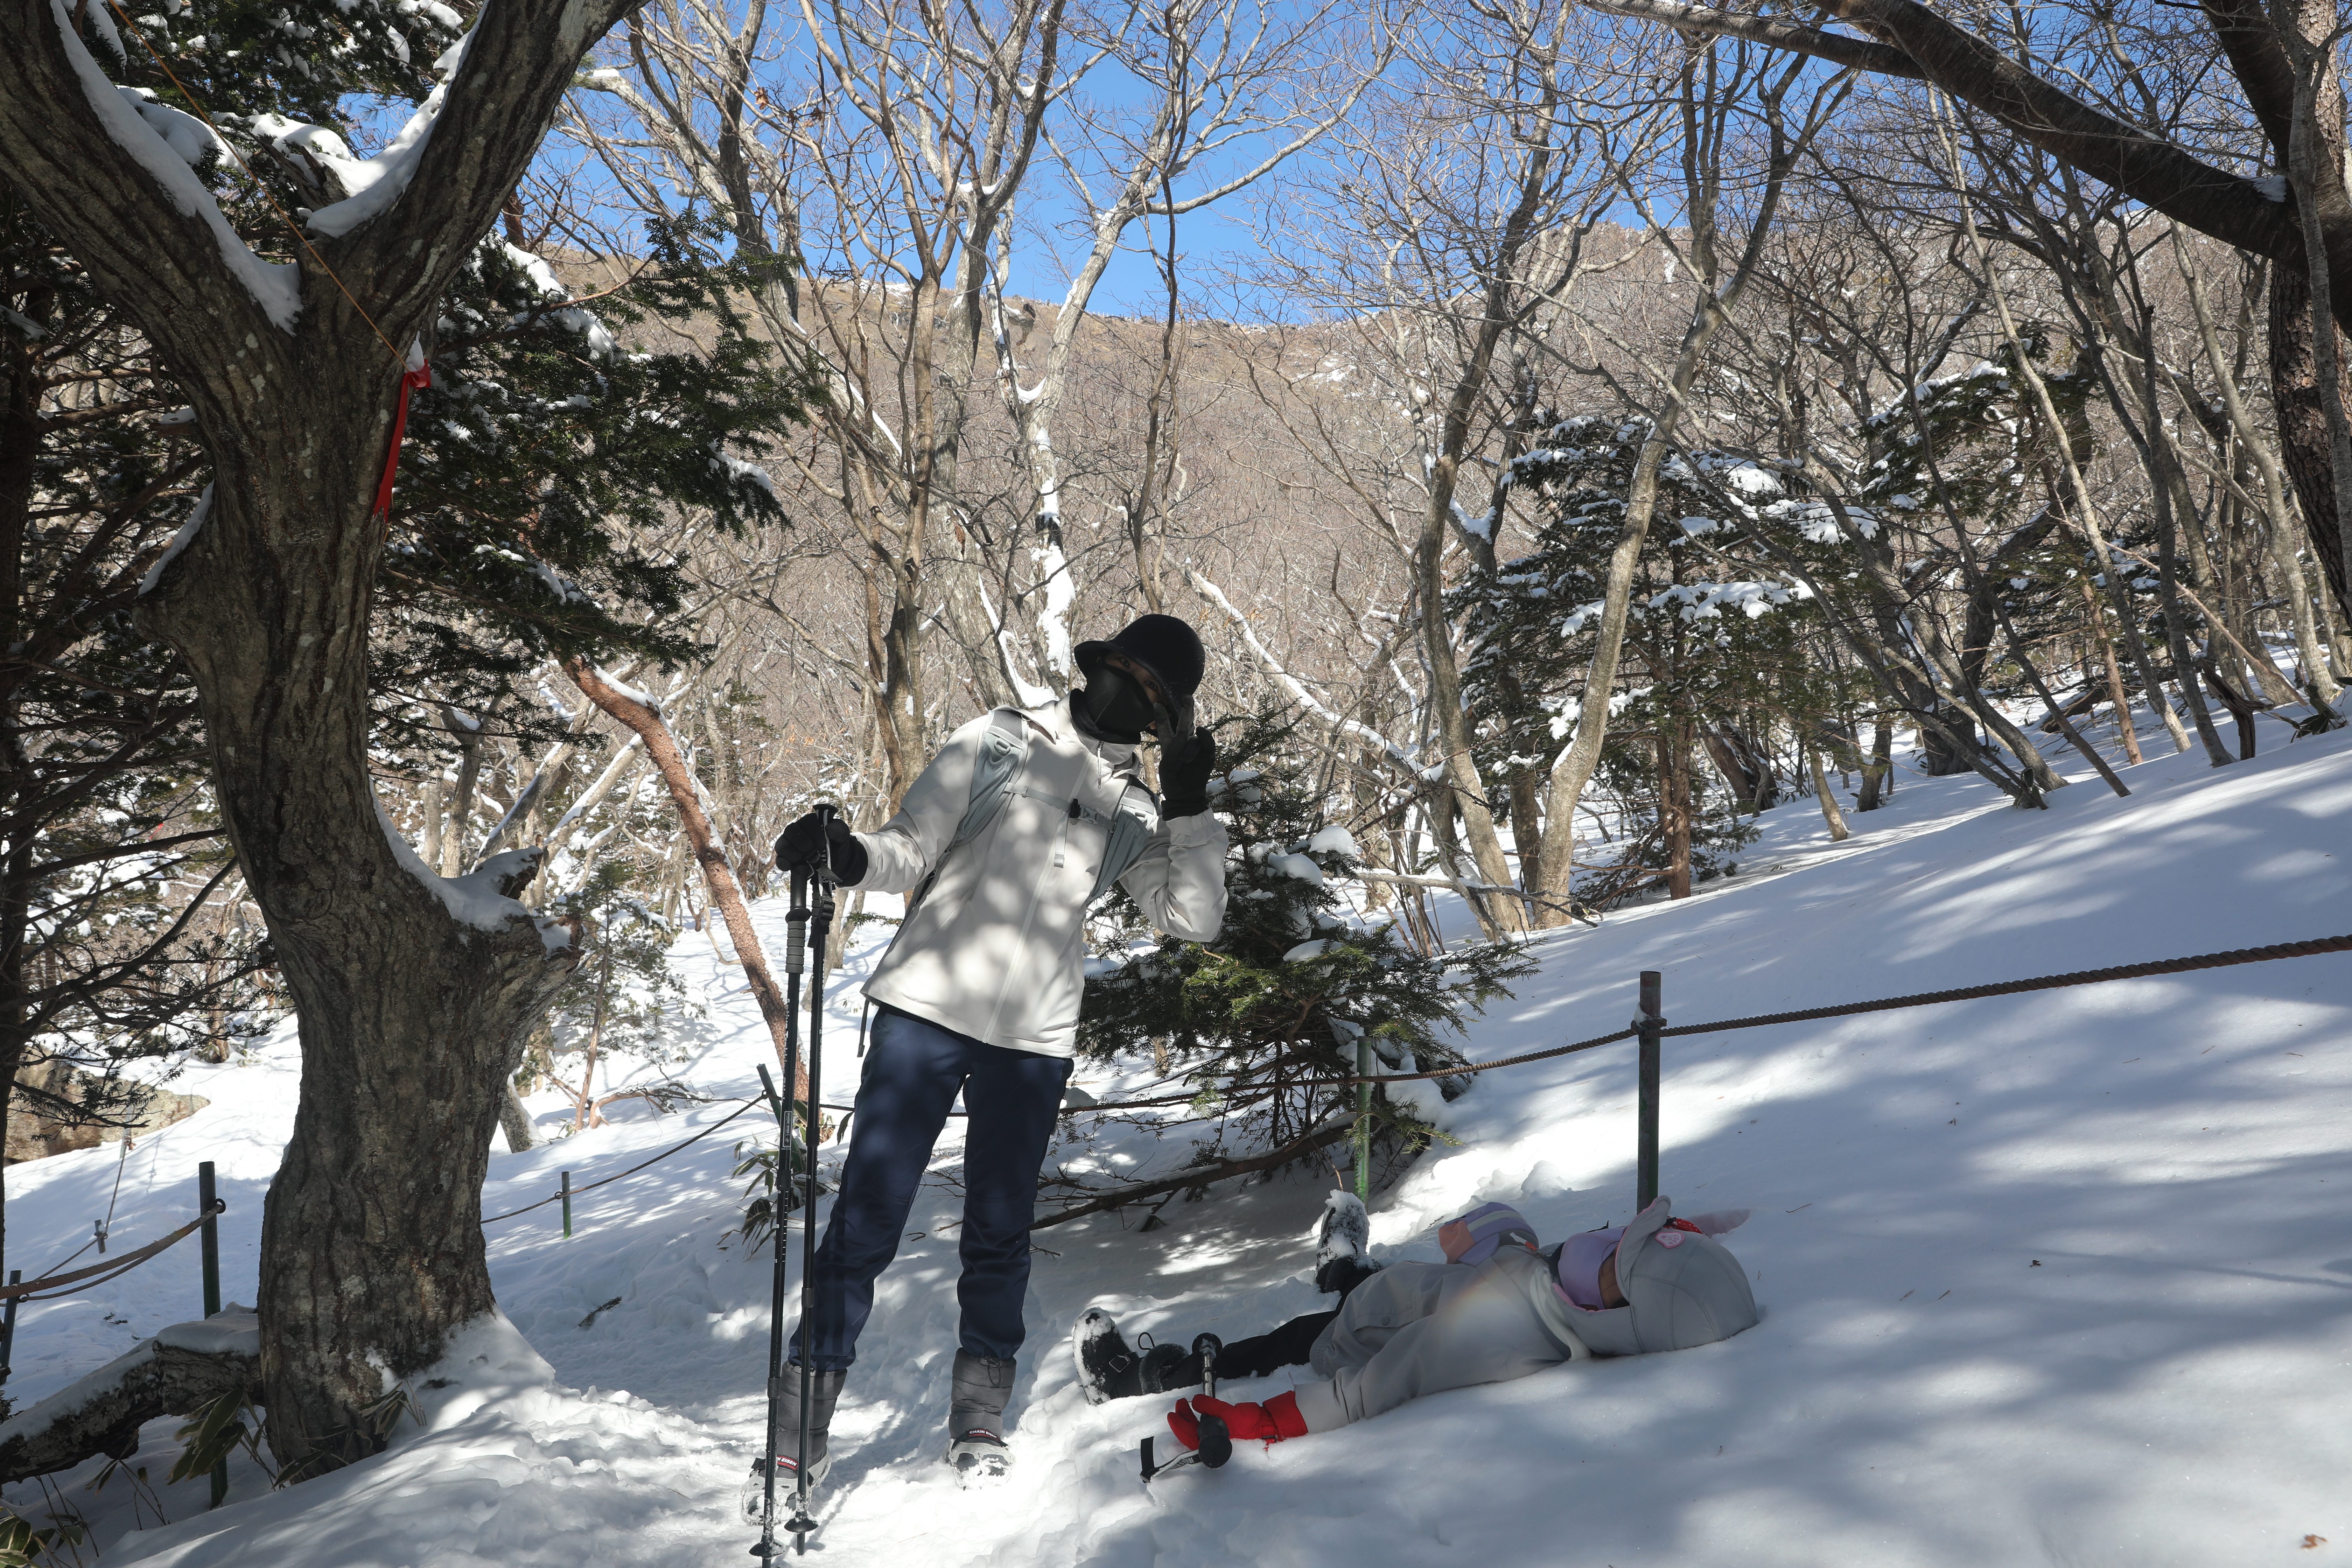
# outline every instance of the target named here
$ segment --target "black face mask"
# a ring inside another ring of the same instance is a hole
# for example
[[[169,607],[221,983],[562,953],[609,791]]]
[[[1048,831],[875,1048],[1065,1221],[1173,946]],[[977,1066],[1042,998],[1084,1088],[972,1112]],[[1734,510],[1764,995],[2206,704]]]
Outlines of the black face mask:
[[[1085,730],[1096,738],[1121,744],[1137,744],[1144,730],[1156,718],[1156,709],[1139,684],[1118,668],[1104,663],[1094,671],[1087,687],[1075,696],[1071,710]]]

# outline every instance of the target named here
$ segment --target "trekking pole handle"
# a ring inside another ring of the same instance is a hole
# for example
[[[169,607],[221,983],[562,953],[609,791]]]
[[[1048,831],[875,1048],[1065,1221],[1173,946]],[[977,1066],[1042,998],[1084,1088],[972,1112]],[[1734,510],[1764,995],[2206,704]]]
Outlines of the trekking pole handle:
[[[839,881],[832,864],[832,847],[831,826],[840,816],[839,809],[833,805],[820,803],[813,808],[814,815],[817,816],[822,832],[823,858],[820,868],[815,873],[820,899],[826,897]]]
[[[787,913],[788,931],[785,966],[788,975],[798,976],[803,973],[805,964],[806,928],[810,914],[807,900],[809,874],[805,869],[794,868],[790,875],[790,901]]]

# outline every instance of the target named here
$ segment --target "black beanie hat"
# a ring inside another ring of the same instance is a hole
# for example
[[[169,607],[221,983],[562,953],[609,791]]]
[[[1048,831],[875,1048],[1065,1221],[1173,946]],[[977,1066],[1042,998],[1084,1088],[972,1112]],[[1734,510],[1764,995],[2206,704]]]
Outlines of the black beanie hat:
[[[1092,640],[1080,643],[1073,651],[1076,663],[1090,680],[1108,655],[1116,653],[1144,668],[1160,682],[1171,700],[1171,718],[1180,738],[1189,737],[1194,727],[1193,697],[1205,669],[1205,653],[1199,637],[1186,622],[1171,616],[1151,613],[1137,619],[1108,641]]]

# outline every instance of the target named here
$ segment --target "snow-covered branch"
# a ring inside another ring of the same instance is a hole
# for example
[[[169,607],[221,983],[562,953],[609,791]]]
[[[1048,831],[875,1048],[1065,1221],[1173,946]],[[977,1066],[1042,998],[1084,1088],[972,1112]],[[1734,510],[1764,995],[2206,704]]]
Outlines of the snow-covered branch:
[[[1412,752],[1356,720],[1339,714],[1316,697],[1305,685],[1290,674],[1260,640],[1246,617],[1213,583],[1186,563],[1181,565],[1188,583],[1198,595],[1223,613],[1234,626],[1262,668],[1302,705],[1335,730],[1355,737],[1383,752],[1398,765],[1418,774],[1423,766]]]

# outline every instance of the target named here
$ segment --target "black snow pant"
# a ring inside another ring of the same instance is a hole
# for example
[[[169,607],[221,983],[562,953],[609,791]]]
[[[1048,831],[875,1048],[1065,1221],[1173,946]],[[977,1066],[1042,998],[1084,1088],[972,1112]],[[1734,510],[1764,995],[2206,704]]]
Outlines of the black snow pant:
[[[1307,1364],[1313,1343],[1339,1314],[1337,1309],[1297,1317],[1265,1333],[1223,1344],[1217,1356],[1216,1369],[1220,1378],[1249,1378],[1267,1376],[1283,1366]],[[1202,1357],[1190,1353],[1168,1374],[1167,1384],[1172,1387],[1197,1385],[1203,1381]],[[1378,1270],[1364,1266],[1360,1272],[1347,1272],[1341,1279],[1338,1292],[1342,1304],[1353,1289]]]

